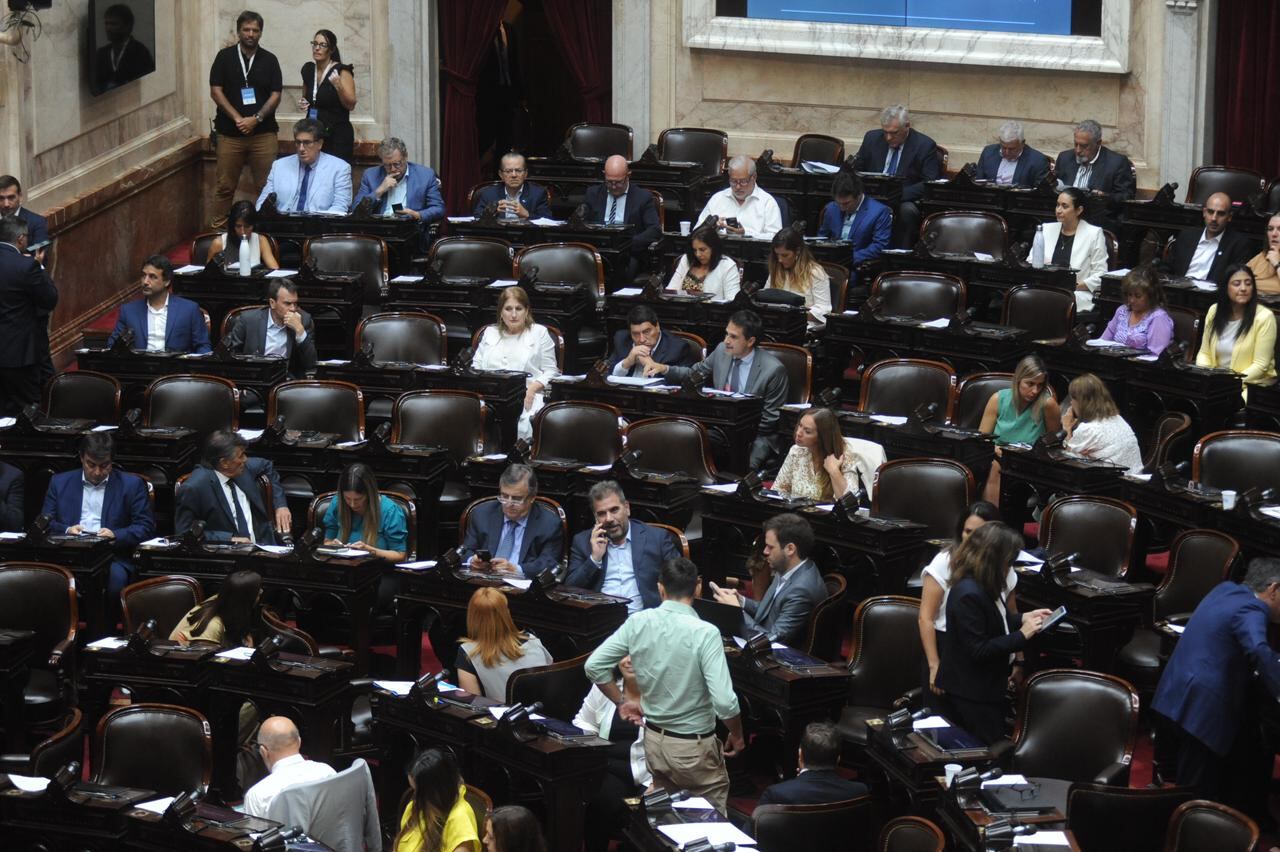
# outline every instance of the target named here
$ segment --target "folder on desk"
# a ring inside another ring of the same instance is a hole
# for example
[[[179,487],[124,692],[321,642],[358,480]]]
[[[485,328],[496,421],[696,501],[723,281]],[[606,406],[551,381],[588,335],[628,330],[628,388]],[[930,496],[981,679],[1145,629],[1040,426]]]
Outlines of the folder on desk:
[[[1043,795],[1040,785],[1032,783],[1027,784],[1003,785],[983,788],[979,793],[979,797],[985,807],[992,813],[1026,815],[1038,815],[1054,811],[1058,805]]]

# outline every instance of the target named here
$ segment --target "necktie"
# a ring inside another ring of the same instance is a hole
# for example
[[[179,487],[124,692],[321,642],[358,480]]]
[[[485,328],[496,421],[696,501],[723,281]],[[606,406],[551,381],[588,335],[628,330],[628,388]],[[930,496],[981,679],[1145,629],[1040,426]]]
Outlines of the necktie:
[[[247,520],[242,505],[238,499],[236,485],[231,479],[226,482],[230,501],[234,511],[237,535],[246,538],[250,538],[250,533]]]
[[[297,212],[305,212],[310,175],[312,171],[312,166],[305,166],[300,186],[297,205]]]
[[[610,196],[610,203],[606,223],[609,224],[614,224],[616,220],[616,216],[617,196]]]
[[[514,543],[516,523],[508,519],[504,522],[504,526],[500,541],[495,557],[509,562],[514,548]]]
[[[893,149],[892,155],[888,172],[889,175],[896,175],[898,170],[899,160],[901,152],[901,147]]]
[[[732,362],[729,377],[728,390],[732,392],[739,392],[740,382],[740,375],[741,359],[734,358]]]

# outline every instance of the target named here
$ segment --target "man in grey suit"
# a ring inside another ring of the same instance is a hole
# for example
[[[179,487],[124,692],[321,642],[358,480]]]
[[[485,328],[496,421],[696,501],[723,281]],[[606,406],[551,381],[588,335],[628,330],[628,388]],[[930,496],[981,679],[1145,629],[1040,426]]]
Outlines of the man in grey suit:
[[[714,388],[764,397],[764,404],[758,429],[749,458],[749,467],[753,470],[761,469],[778,455],[780,412],[787,399],[789,388],[787,372],[781,361],[769,352],[757,349],[763,323],[758,314],[749,310],[739,310],[729,317],[723,342],[706,358],[690,367],[653,363],[646,368],[645,376],[665,375],[675,382],[683,382],[691,376],[701,384],[710,379]]]
[[[247,355],[264,355],[288,358],[288,374],[290,378],[301,378],[316,368],[317,360],[312,317],[300,308],[296,284],[287,279],[272,279],[268,288],[268,307],[244,310],[235,317],[227,337],[228,348],[234,352]]]
[[[764,556],[772,571],[773,579],[760,601],[745,599],[739,592],[712,586],[716,601],[724,604],[744,607],[744,623],[751,632],[765,632],[771,641],[791,646],[799,645],[804,639],[812,612],[827,596],[826,586],[815,564],[808,558],[814,542],[814,533],[808,522],[797,514],[785,513],[770,518],[764,524]]]

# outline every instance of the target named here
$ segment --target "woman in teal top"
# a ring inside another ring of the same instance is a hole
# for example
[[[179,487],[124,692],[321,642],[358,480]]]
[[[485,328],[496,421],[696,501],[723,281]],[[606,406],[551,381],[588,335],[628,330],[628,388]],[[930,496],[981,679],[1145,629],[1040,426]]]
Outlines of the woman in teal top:
[[[323,521],[325,541],[327,545],[347,546],[368,552],[391,563],[404,561],[407,550],[407,523],[404,510],[392,499],[380,494],[375,476],[370,467],[362,463],[355,463],[346,467],[339,480],[337,498],[331,501]]]
[[[986,406],[979,429],[984,433],[994,435],[997,460],[993,461],[984,490],[984,499],[999,506],[1000,494],[1000,468],[998,459],[1001,453],[1000,446],[1015,443],[1032,444],[1046,432],[1057,432],[1062,427],[1059,407],[1048,385],[1047,369],[1039,356],[1029,355],[1019,362],[1013,375],[1010,388],[998,391],[991,396]]]

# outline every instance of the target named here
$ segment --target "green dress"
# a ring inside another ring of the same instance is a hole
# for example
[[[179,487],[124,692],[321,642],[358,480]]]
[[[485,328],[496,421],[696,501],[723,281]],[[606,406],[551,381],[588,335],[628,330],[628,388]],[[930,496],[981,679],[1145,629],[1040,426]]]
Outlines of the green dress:
[[[1038,406],[1034,403],[1026,406],[1020,413],[1015,409],[1012,389],[1004,389],[997,392],[998,404],[998,413],[994,433],[996,445],[1005,445],[1015,443],[1033,444],[1045,431],[1043,419],[1043,406]]]

